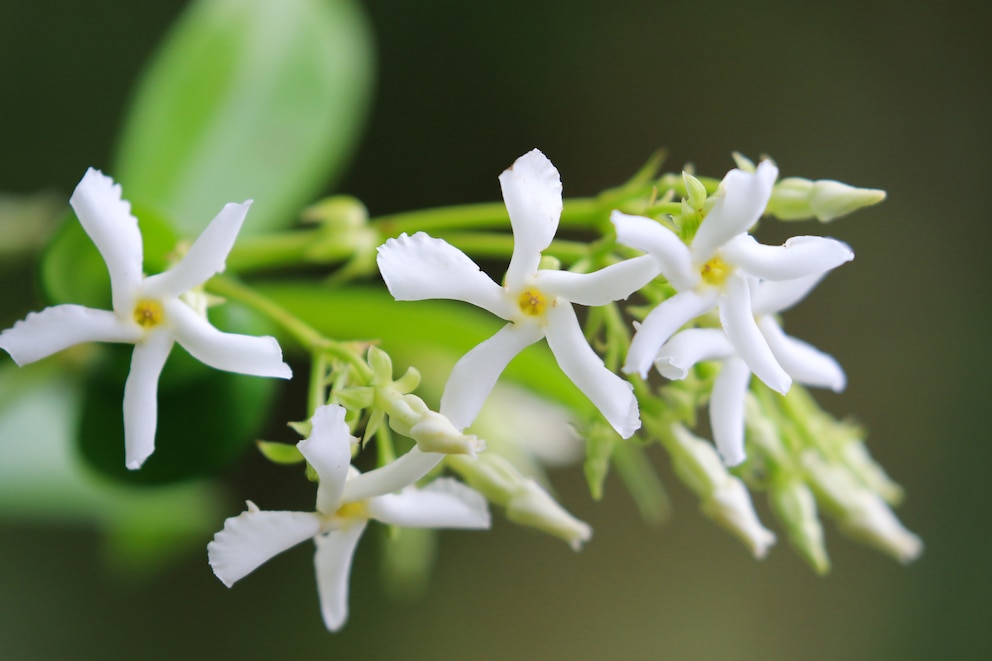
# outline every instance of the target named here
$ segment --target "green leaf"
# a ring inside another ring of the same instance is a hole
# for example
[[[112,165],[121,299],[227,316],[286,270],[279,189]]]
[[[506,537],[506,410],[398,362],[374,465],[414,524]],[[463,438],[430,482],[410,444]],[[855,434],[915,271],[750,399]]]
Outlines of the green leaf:
[[[47,362],[21,369],[10,366],[0,368],[0,471],[0,518],[19,520],[33,525],[66,523],[88,525],[106,530],[112,558],[132,570],[154,569],[191,544],[201,548],[220,518],[219,493],[203,481],[151,488],[137,488],[109,482],[81,465],[72,447],[83,394],[77,380],[68,377],[57,362]]]
[[[373,72],[370,33],[363,14],[351,0],[199,0],[192,3],[161,46],[141,80],[119,144],[115,173],[128,197],[159,209],[185,234],[196,235],[227,202],[255,199],[242,233],[255,233],[291,224],[300,208],[325,189],[353,148],[367,109]]]
[[[133,349],[130,345],[104,346],[103,359],[88,371],[77,441],[82,455],[90,465],[108,477],[128,483],[159,484],[212,475],[227,467],[253,444],[268,418],[279,383],[276,379],[248,376],[215,370],[202,364],[176,345],[171,352],[158,384],[157,408],[158,412],[155,451],[139,471],[129,471],[124,464],[122,398]],[[272,327],[248,311],[230,303],[211,310],[209,319],[220,330],[262,335],[270,333]]]

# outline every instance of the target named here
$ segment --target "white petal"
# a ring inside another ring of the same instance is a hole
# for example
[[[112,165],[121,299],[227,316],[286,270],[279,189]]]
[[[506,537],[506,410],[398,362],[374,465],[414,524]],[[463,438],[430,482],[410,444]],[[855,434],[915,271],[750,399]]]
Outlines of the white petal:
[[[348,586],[353,555],[366,523],[362,522],[346,529],[334,531],[314,538],[317,548],[314,559],[317,581],[317,585],[322,615],[325,625],[331,631],[337,631],[346,622],[348,611]]]
[[[463,356],[455,365],[446,384],[441,400],[439,412],[449,418],[456,429],[462,430],[471,425],[502,372],[513,357],[526,347],[542,338],[543,330],[536,324],[517,324],[509,323],[492,337],[479,344]]]
[[[125,324],[112,312],[68,304],[48,308],[36,313],[29,313],[26,318],[0,333],[0,347],[9,353],[18,365],[24,365],[41,359],[79,343],[93,341],[133,343],[140,339],[141,331],[137,324]]]
[[[227,256],[232,248],[252,201],[250,200],[240,204],[228,202],[200,235],[180,262],[166,272],[150,277],[144,282],[144,291],[154,298],[178,296],[203,283],[215,274],[224,271]]]
[[[748,279],[734,275],[727,279],[724,295],[720,298],[719,309],[721,322],[724,330],[739,357],[743,359],[754,374],[767,385],[781,394],[787,393],[791,385],[791,379],[778,363],[759,330],[751,309]]]
[[[693,266],[689,249],[676,234],[656,221],[643,217],[627,215],[615,210],[611,215],[611,220],[616,228],[618,243],[649,253],[657,259],[662,273],[671,284],[679,291],[695,288],[700,281],[700,274]]]
[[[652,255],[644,255],[611,265],[591,273],[578,273],[556,270],[539,270],[534,282],[538,289],[549,294],[561,297],[570,302],[590,306],[598,306],[625,299],[655,278],[660,272],[659,265]]]
[[[722,249],[721,254],[726,261],[745,270],[751,275],[770,280],[786,280],[821,274],[853,259],[854,255],[849,246],[837,240],[812,236],[804,236],[792,237],[781,246],[769,246],[758,243],[754,238],[748,235],[740,235]]]
[[[444,458],[446,454],[433,452],[425,453],[415,446],[402,456],[385,465],[365,473],[354,476],[346,481],[341,498],[341,502],[353,502],[372,498],[401,490],[415,483],[436,467]]]
[[[487,502],[482,495],[458,481],[448,478],[438,478],[422,489],[409,488],[398,494],[388,494],[372,499],[369,503],[369,511],[372,517],[384,523],[397,526],[421,528],[442,528],[485,529],[490,527],[491,519]]]
[[[769,316],[759,317],[759,327],[777,361],[794,380],[805,385],[828,388],[836,392],[842,391],[846,385],[846,377],[842,368],[833,357],[805,342],[786,335],[776,321]]]
[[[135,345],[129,373],[124,388],[123,408],[125,443],[125,462],[128,469],[134,470],[140,467],[147,458],[154,450],[154,442],[157,423],[157,390],[158,380],[173,344],[172,338],[164,331],[149,333],[144,340]]]
[[[316,472],[319,478],[316,506],[318,511],[326,515],[334,513],[338,508],[351,463],[352,436],[345,420],[345,409],[337,405],[324,405],[317,408],[311,420],[312,428],[310,437],[297,443],[297,447]]]
[[[673,380],[684,379],[695,364],[702,361],[721,360],[734,355],[734,350],[723,331],[709,328],[693,328],[678,332],[662,346],[655,361],[655,365],[661,375]]]
[[[730,358],[724,362],[722,369],[714,382],[709,405],[710,422],[716,446],[725,464],[729,466],[734,466],[743,462],[746,457],[744,449],[744,408],[745,397],[751,373],[746,363],[738,358]]]
[[[752,293],[752,310],[755,315],[772,314],[788,309],[804,298],[824,277],[825,273],[819,273],[804,277],[779,281],[764,280],[759,283]]]
[[[610,424],[624,438],[629,438],[640,426],[637,401],[631,384],[607,369],[600,358],[587,343],[573,309],[568,304],[560,304],[548,313],[547,339],[549,346],[562,370],[583,393],[589,398]]]
[[[276,339],[269,336],[251,336],[219,331],[180,299],[171,299],[164,303],[166,319],[177,342],[194,357],[207,365],[216,369],[248,375],[283,378],[291,378],[291,369],[282,359],[281,349]]]
[[[778,172],[777,167],[769,161],[762,161],[754,174],[737,169],[730,170],[721,183],[719,197],[700,225],[690,247],[695,264],[700,264],[709,260],[718,249],[734,237],[746,231],[757,222],[767,206]]]
[[[690,290],[679,293],[664,301],[651,311],[638,328],[632,340],[622,372],[636,373],[645,378],[662,345],[684,324],[714,307],[717,296],[715,290],[709,289],[702,294]]]
[[[252,502],[248,502],[248,511],[227,519],[222,530],[217,533],[207,547],[209,562],[215,574],[229,588],[236,582],[273,557],[299,543],[318,534],[320,527],[320,519],[316,514],[310,513],[278,511],[259,511]]]
[[[504,291],[467,256],[461,251],[442,240],[434,238],[422,232],[418,232],[412,236],[404,234],[397,238],[388,240],[378,248],[377,264],[390,292],[396,300],[406,301],[430,299],[449,299],[465,301],[483,308],[506,320],[513,313],[512,302],[507,301]]]
[[[553,164],[539,150],[535,149],[520,157],[509,169],[500,174],[499,180],[514,235],[514,249],[506,275],[505,284],[510,291],[520,290],[528,278],[534,275],[537,270],[542,251],[549,246],[556,232],[563,206],[560,176]]]
[[[85,230],[98,249],[107,265],[111,281],[114,310],[121,314],[129,314],[133,306],[135,289],[141,284],[143,255],[142,239],[136,218],[131,213],[129,203],[121,198],[121,186],[97,170],[89,168],[70,198],[70,203]]]

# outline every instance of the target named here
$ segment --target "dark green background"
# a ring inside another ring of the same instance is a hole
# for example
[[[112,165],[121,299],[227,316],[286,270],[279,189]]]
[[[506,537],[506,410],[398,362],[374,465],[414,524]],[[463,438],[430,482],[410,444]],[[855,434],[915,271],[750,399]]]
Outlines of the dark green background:
[[[827,529],[834,571],[818,580],[782,542],[764,562],[754,562],[739,544],[704,520],[682,486],[669,479],[677,510],[669,526],[653,530],[642,525],[618,482],[609,481],[605,503],[590,503],[577,470],[555,476],[565,503],[595,526],[595,539],[578,555],[557,541],[496,521],[492,534],[446,533],[428,597],[411,605],[388,602],[376,580],[376,534],[364,539],[352,577],[351,621],[342,634],[327,635],[319,621],[309,547],[280,557],[229,591],[211,575],[204,552],[137,584],[103,568],[98,533],[14,524],[0,526],[0,655],[7,659],[400,657],[446,659],[982,659],[990,652],[988,373],[988,240],[990,4],[982,2],[660,2],[466,2],[370,0],[366,3],[379,43],[379,77],[372,119],[347,179],[334,188],[363,198],[373,213],[498,198],[497,174],[518,156],[536,145],[559,166],[567,195],[587,195],[623,180],[657,147],[668,147],[673,169],[692,158],[701,173],[720,175],[731,166],[730,151],[773,155],[785,175],[832,178],[889,191],[886,204],[828,226],[796,225],[796,232],[827,232],[850,243],[858,256],[786,319],[788,330],[834,354],[846,368],[850,384],[844,395],[820,398],[834,412],[855,414],[871,428],[870,448],[910,494],[899,515],[926,541],[926,554],[908,569]],[[183,2],[43,1],[0,4],[0,190],[27,192],[49,187],[67,196],[88,165],[109,168],[114,136],[141,65]],[[295,475],[246,460],[240,495],[259,499],[285,485],[311,497]],[[8,290],[3,318],[19,315],[35,302]],[[761,235],[777,242],[791,227]],[[654,453],[665,475],[668,461]]]

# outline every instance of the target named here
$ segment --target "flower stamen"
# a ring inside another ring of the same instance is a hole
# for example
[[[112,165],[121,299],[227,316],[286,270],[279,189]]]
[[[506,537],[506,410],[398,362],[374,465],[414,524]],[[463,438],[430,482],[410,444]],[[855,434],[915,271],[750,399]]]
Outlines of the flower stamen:
[[[733,267],[729,265],[719,257],[714,257],[704,264],[700,272],[703,281],[712,286],[722,286],[733,271]]]
[[[140,326],[145,329],[150,329],[160,324],[164,318],[164,310],[162,305],[159,301],[145,299],[138,302],[135,307],[133,313],[134,321]]]
[[[547,305],[547,300],[544,294],[536,289],[528,288],[522,292],[518,298],[517,302],[520,309],[525,315],[532,316],[539,316],[543,314]]]
[[[335,516],[344,519],[369,519],[369,515],[366,501],[355,501],[341,505],[335,512]]]

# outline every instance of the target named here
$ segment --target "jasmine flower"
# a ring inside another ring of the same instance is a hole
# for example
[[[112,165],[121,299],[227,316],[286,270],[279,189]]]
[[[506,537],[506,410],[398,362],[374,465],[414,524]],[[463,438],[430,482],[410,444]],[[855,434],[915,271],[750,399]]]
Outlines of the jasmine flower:
[[[9,353],[18,366],[34,362],[76,344],[91,341],[134,343],[130,373],[125,384],[123,404],[126,466],[136,470],[153,451],[157,419],[157,380],[174,343],[178,342],[195,358],[216,369],[258,376],[290,378],[291,370],[282,360],[281,349],[275,339],[220,332],[183,299],[213,275],[224,270],[226,260],[251,203],[227,204],[206,228],[179,263],[167,271],[147,278],[142,274],[143,248],[138,223],[130,211],[130,204],[121,198],[121,186],[91,167],[80,182],[69,200],[78,218],[105,260],[111,280],[113,312],[69,304],[57,305],[32,314],[0,334],[0,347]]]
[[[313,537],[317,548],[314,560],[321,611],[326,627],[332,631],[340,630],[347,617],[348,582],[354,550],[369,520],[374,519],[390,525],[424,528],[484,529],[490,527],[490,516],[485,499],[469,487],[450,479],[442,478],[421,489],[383,478],[384,473],[360,475],[350,464],[352,439],[344,419],[345,409],[335,404],[319,407],[313,416],[311,436],[296,445],[319,478],[315,512],[262,511],[249,501],[247,511],[226,520],[223,528],[208,545],[209,562],[216,576],[229,587],[277,554]],[[349,497],[346,484],[370,494],[361,499]]]
[[[848,245],[833,239],[809,236],[794,237],[778,248],[760,244],[746,232],[764,212],[777,176],[777,169],[771,162],[763,161],[754,173],[733,169],[723,179],[715,202],[703,220],[688,247],[674,233],[653,220],[613,212],[619,242],[655,256],[662,272],[678,293],[653,309],[640,325],[632,341],[623,371],[646,376],[662,345],[684,324],[714,308],[718,308],[721,324],[727,339],[749,370],[770,387],[781,393],[788,392],[792,378],[777,360],[755,321],[751,305],[752,290],[760,280],[785,281],[822,273],[854,258]]]
[[[636,401],[631,385],[609,370],[586,342],[571,304],[600,305],[625,298],[658,275],[659,269],[652,257],[644,256],[622,262],[588,274],[539,269],[542,251],[550,245],[557,229],[562,209],[562,189],[558,171],[542,153],[536,149],[519,158],[499,179],[514,235],[514,248],[502,287],[493,281],[464,253],[444,241],[419,232],[411,236],[404,234],[379,246],[378,265],[389,290],[397,300],[451,299],[465,301],[487,310],[508,322],[501,330],[463,356],[454,367],[441,398],[440,412],[448,417],[458,429],[471,425],[506,365],[523,349],[545,337],[560,367],[601,412],[621,437],[629,437],[640,425]]]

